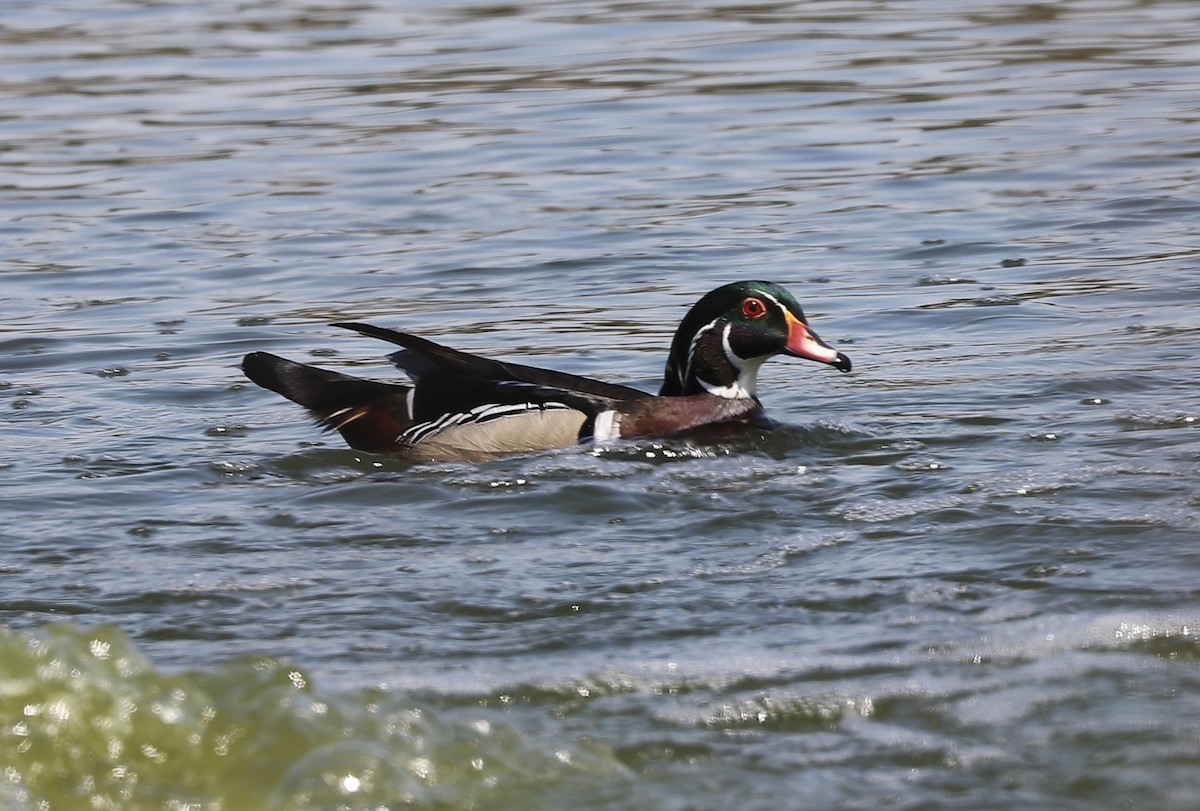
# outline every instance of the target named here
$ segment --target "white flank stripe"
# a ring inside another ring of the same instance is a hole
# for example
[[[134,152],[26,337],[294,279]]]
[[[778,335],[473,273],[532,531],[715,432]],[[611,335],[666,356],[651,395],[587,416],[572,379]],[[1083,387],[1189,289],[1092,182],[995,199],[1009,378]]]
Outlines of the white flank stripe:
[[[433,420],[414,425],[397,437],[396,443],[412,446],[447,428],[487,422],[491,420],[533,411],[567,409],[568,405],[558,402],[532,403],[527,402],[512,404],[484,404],[463,412],[453,412],[444,414]]]
[[[594,423],[593,438],[593,443],[603,443],[612,442],[620,439],[620,428],[621,416],[616,410],[605,410],[596,415]]]

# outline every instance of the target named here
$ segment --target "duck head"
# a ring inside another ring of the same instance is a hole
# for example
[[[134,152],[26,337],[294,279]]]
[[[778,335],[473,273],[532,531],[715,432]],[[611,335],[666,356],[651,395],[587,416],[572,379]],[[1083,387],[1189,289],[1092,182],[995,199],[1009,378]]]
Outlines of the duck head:
[[[742,281],[722,286],[705,295],[685,316],[676,332],[666,366],[661,395],[674,396],[707,393],[732,399],[756,397],[757,372],[764,361],[778,354],[786,354],[827,364],[843,372],[851,371],[850,358],[825,344],[810,328],[798,303],[786,289],[774,283],[761,281]]]

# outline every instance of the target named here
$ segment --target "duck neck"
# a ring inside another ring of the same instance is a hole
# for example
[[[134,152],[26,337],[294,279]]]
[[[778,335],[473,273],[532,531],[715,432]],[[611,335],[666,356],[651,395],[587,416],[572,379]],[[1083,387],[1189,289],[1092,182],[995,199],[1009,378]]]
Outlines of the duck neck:
[[[729,399],[752,399],[756,397],[758,371],[766,357],[746,359],[739,357],[730,346],[729,338],[731,324],[718,320],[705,325],[688,340],[683,340],[677,335],[665,369],[664,380],[660,396],[682,396],[708,393],[712,395]]]

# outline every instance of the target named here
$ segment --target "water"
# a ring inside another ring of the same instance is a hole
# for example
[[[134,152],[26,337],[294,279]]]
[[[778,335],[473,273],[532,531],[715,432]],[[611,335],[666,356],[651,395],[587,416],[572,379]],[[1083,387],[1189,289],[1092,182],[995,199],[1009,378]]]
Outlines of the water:
[[[1200,13],[1192,2],[908,3],[190,3],[7,2],[0,17],[3,221],[0,482],[0,808],[13,809],[651,808],[1194,809],[1200,787],[1197,430]],[[781,431],[711,448],[669,444],[557,452],[478,465],[410,463],[355,453],[315,431],[297,408],[241,379],[239,356],[258,349],[386,380],[385,346],[326,326],[349,318],[405,328],[473,351],[654,388],[675,323],[702,292],[736,278],[774,278],[799,296],[820,334],[855,360],[850,376],[789,359],[765,366],[760,389]]]

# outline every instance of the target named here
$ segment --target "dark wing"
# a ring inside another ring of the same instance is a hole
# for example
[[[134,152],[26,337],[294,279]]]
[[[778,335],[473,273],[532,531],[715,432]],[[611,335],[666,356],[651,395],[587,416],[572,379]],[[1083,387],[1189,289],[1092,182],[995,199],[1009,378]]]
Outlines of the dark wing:
[[[390,357],[396,365],[417,380],[438,373],[460,378],[475,378],[486,381],[501,382],[510,381],[601,398],[609,401],[624,402],[650,397],[647,393],[630,387],[602,382],[590,378],[534,367],[498,361],[459,351],[416,336],[366,324],[344,322],[333,325],[387,341],[403,347],[405,351],[393,353]]]
[[[568,444],[590,437],[596,416],[604,411],[613,409],[616,404],[612,399],[569,390],[511,380],[487,380],[475,376],[435,373],[421,377],[412,399],[413,425],[400,437],[404,443],[415,444],[451,427],[482,426],[486,423],[527,414],[555,412],[572,412],[582,415],[576,418],[575,433]]]
[[[325,430],[337,430],[351,447],[363,451],[387,453],[410,450],[422,443],[437,442],[436,458],[467,458],[495,453],[529,451],[569,445],[591,435],[596,415],[613,407],[612,399],[516,381],[484,380],[474,376],[437,373],[424,377],[416,387],[370,381],[295,362],[262,351],[246,354],[241,367],[250,380],[303,406]]]
[[[400,450],[396,439],[413,425],[407,409],[411,387],[366,380],[298,363],[264,352],[253,352],[243,358],[242,369],[249,379],[260,386],[276,392],[307,409],[324,429],[338,431],[350,446],[363,451],[384,452]]]

